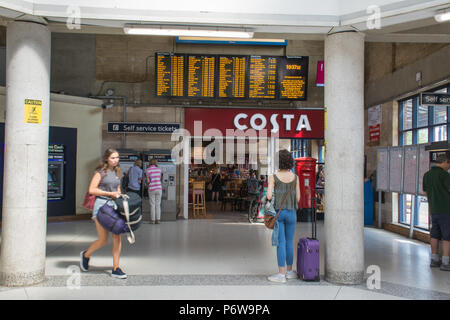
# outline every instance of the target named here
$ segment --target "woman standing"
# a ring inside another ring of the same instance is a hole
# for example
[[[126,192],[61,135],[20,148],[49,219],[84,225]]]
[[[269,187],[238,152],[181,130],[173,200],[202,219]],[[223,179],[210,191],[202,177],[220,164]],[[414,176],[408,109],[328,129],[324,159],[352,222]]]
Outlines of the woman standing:
[[[97,229],[98,239],[91,244],[88,249],[80,252],[80,266],[83,271],[88,271],[89,265],[89,260],[92,254],[99,249],[107,244],[109,236],[109,232],[100,225],[97,219],[98,210],[106,203],[110,200],[119,198],[121,194],[120,185],[120,178],[121,172],[119,164],[119,153],[115,150],[110,148],[105,151],[102,159],[93,176],[89,188],[89,193],[96,196],[92,216]],[[119,267],[119,263],[122,244],[121,243],[121,235],[112,234],[113,242],[113,264],[112,277],[123,279],[128,277]]]
[[[161,182],[162,170],[158,167],[156,158],[149,161],[149,166],[146,171],[149,195],[149,199],[151,214],[151,219],[150,223],[155,224],[153,223],[159,224],[161,215],[161,207],[162,187]]]
[[[284,149],[279,151],[279,170],[273,175],[269,176],[267,195],[267,199],[271,200],[274,192],[275,198],[274,207],[277,214],[287,194],[286,202],[280,213],[276,223],[278,224],[277,251],[277,258],[279,273],[273,275],[268,277],[269,281],[285,283],[287,279],[297,278],[297,274],[292,269],[294,254],[293,243],[297,219],[296,212],[298,202],[300,198],[299,180],[296,174],[290,172],[294,165],[294,160],[289,151]]]
[[[222,182],[221,176],[218,169],[216,168],[214,169],[214,173],[211,177],[211,181],[210,182],[212,186],[212,200],[213,202],[215,197],[216,199],[216,203],[220,202],[219,201],[219,195],[221,190]]]

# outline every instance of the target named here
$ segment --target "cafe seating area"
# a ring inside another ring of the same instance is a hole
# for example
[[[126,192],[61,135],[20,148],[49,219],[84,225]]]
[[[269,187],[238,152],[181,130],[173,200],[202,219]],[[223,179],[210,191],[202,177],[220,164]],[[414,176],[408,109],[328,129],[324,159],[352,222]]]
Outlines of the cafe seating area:
[[[213,215],[214,211],[228,212],[232,211],[237,212],[247,213],[249,205],[247,194],[247,185],[245,180],[241,179],[232,179],[225,182],[223,187],[219,194],[219,201],[217,206],[215,201],[208,204],[206,202],[211,200],[212,192],[207,187],[208,181],[201,181],[190,179],[189,182],[189,206],[191,215],[190,218],[204,218]]]

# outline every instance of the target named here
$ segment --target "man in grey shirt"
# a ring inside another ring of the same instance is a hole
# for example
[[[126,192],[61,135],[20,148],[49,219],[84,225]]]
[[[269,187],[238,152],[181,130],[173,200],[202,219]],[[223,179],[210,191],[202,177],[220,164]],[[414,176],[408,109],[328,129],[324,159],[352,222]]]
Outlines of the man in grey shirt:
[[[138,159],[134,163],[133,167],[130,168],[128,172],[128,179],[129,179],[128,183],[127,192],[134,192],[139,194],[140,192],[140,187],[141,185],[143,172],[142,167],[142,160]]]

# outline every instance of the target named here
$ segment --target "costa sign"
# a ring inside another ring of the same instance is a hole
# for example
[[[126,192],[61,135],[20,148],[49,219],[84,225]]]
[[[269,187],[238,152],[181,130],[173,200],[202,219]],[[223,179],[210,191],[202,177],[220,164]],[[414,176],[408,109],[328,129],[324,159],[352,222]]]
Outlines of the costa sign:
[[[202,135],[208,130],[213,129],[220,130],[225,136],[228,129],[245,131],[253,128],[257,133],[264,129],[268,137],[277,133],[280,138],[297,138],[320,139],[324,139],[324,110],[274,109],[243,109],[221,108],[185,108],[185,128],[189,131],[192,136],[201,134]],[[199,132],[198,124],[201,123],[201,131]],[[193,125],[197,122],[197,128]]]

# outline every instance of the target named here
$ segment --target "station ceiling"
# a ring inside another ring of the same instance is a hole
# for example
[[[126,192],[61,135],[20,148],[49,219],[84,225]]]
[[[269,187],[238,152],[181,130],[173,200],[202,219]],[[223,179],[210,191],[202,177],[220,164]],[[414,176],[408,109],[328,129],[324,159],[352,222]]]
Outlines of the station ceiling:
[[[405,0],[401,1],[385,0],[321,0],[317,1],[303,0],[229,0],[225,1],[193,0],[189,1],[181,0],[157,1],[133,0],[99,0],[95,1],[81,0],[0,0],[0,24],[6,25],[8,21],[19,19],[40,21],[48,24],[51,32],[62,32],[104,34],[124,34],[123,28],[126,23],[137,23],[194,26],[223,27],[236,27],[249,29],[255,32],[254,38],[274,38],[316,40],[323,40],[330,31],[335,30],[356,29],[366,34],[366,41],[381,42],[423,42],[450,43],[450,22],[438,23],[433,16],[440,10],[450,9],[450,1],[441,1]],[[80,18],[81,29],[69,29],[65,23],[75,15]]]

